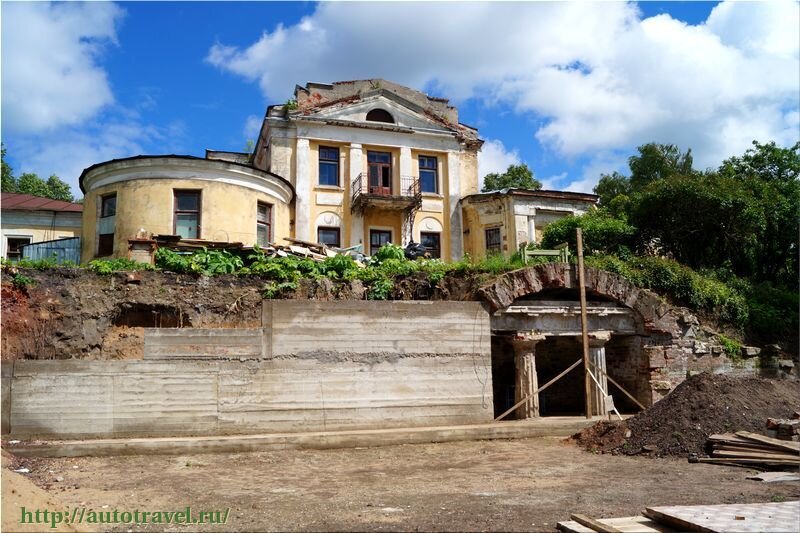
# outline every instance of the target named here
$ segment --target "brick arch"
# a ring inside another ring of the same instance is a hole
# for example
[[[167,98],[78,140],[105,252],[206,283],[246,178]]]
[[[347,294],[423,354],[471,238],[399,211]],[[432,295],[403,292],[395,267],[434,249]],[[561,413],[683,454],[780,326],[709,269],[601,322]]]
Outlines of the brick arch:
[[[660,332],[673,336],[680,335],[681,328],[678,322],[678,313],[660,297],[651,291],[638,287],[629,281],[613,273],[590,267],[585,267],[585,286],[587,290],[613,300],[634,310],[641,316],[645,330],[652,333]],[[524,268],[503,274],[477,291],[477,297],[487,303],[492,313],[509,306],[518,298],[550,289],[575,289],[579,287],[576,266],[564,263],[547,263]]]

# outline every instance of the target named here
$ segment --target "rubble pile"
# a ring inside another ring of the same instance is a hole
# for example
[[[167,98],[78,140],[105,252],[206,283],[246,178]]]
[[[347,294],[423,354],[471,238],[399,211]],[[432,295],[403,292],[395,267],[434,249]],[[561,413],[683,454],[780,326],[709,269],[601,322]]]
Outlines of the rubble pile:
[[[686,456],[690,454],[705,455],[707,441],[711,435],[743,431],[765,433],[764,423],[769,417],[790,418],[800,405],[800,381],[730,376],[703,373],[689,378],[667,396],[636,416],[621,422],[601,422],[573,436],[573,440],[585,448],[605,452],[630,455],[643,453],[658,456]]]

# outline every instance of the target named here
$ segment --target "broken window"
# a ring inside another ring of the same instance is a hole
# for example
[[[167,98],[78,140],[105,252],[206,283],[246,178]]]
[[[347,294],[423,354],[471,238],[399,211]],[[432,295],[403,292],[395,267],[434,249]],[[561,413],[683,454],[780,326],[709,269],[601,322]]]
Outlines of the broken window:
[[[318,227],[317,234],[317,242],[332,247],[341,247],[340,228],[334,227]]]
[[[441,258],[441,252],[440,233],[436,232],[420,232],[420,238],[421,244],[425,247],[427,252],[431,258]]]
[[[198,239],[200,235],[201,192],[196,190],[174,190],[174,233],[185,239]]]
[[[426,156],[419,156],[419,174],[421,191],[429,193],[438,193],[438,162],[436,157]]]
[[[260,247],[267,247],[272,240],[271,223],[271,217],[272,205],[262,202],[257,202],[257,245]]]
[[[332,186],[339,186],[339,149],[334,147],[321,147],[319,149],[319,185]]]
[[[499,226],[498,228],[490,228],[485,230],[486,250],[488,255],[500,253],[502,249],[501,240],[501,234]]]

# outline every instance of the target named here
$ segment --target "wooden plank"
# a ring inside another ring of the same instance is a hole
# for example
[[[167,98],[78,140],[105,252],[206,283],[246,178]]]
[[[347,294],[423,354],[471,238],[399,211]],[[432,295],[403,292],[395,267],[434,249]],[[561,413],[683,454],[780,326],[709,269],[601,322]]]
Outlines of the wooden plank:
[[[603,370],[598,368],[595,364],[590,363],[593,369],[597,370],[601,373],[614,385],[630,399],[639,406],[643,411],[647,408],[626,390]]]
[[[715,457],[745,458],[752,459],[763,459],[767,460],[776,459],[780,459],[795,460],[800,466],[800,456],[787,454],[771,453],[737,451],[715,450],[712,455]]]
[[[632,517],[627,517],[604,519],[599,519],[600,522],[608,526],[613,527],[624,533],[674,533],[674,530],[661,525],[654,521],[643,516],[634,516]],[[592,529],[581,524],[575,521],[563,521],[557,523],[557,529],[565,533],[592,533]]]
[[[796,443],[791,441],[784,441],[745,431],[739,431],[735,435],[746,439],[768,444],[794,452],[800,453],[800,443]]]
[[[532,396],[540,393],[576,367],[581,364],[582,360],[578,359],[569,367],[556,376],[544,385],[533,392]],[[523,398],[513,406],[493,420],[495,421],[499,421],[506,417],[509,414],[514,411],[526,402],[531,396],[529,395]]]
[[[741,464],[764,465],[796,465],[800,464],[797,460],[773,459],[760,459],[744,458],[740,459],[732,458],[697,458],[692,460],[701,463],[730,464]]]
[[[620,530],[608,525],[602,523],[588,516],[581,514],[573,513],[571,515],[571,519],[588,528],[600,533],[621,533]]]
[[[751,531],[796,532],[800,510],[800,501],[774,503],[672,506],[646,508],[644,513],[647,517],[683,531],[704,532]]]
[[[591,400],[591,392],[592,388],[589,373],[589,352],[588,329],[587,307],[585,281],[584,260],[583,251],[582,228],[576,228],[577,243],[579,292],[580,300],[580,310],[582,346],[582,350],[584,369],[585,411],[585,416],[588,420],[592,418]]]

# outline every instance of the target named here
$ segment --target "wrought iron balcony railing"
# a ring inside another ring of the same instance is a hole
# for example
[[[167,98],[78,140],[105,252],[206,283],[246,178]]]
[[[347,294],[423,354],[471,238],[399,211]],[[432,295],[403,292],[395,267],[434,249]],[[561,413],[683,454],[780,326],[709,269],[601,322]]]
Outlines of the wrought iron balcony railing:
[[[366,173],[360,173],[352,183],[352,197],[351,205],[354,207],[368,199],[387,201],[395,200],[401,203],[414,202],[421,200],[421,192],[419,178],[411,176],[401,176],[399,190],[394,187],[385,187],[381,185],[370,184],[369,178]]]

